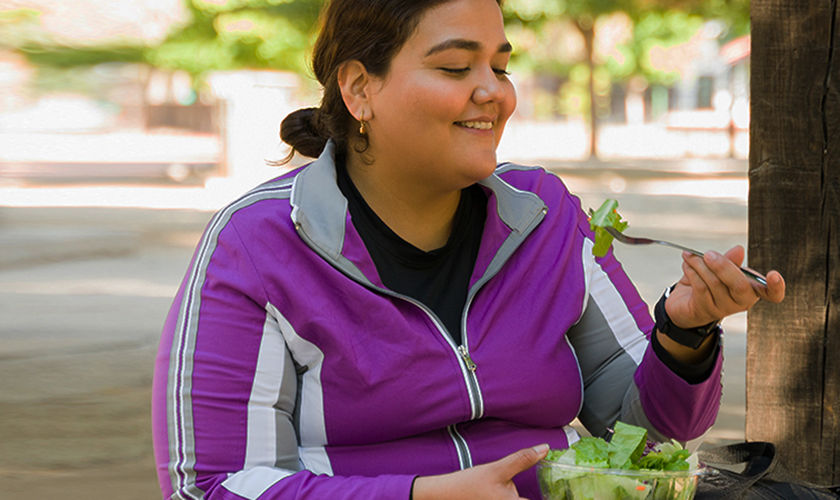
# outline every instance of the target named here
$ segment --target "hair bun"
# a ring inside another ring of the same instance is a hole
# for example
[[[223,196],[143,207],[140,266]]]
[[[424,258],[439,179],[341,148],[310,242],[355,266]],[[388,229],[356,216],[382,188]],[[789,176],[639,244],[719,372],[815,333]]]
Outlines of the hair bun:
[[[321,154],[327,142],[328,138],[322,131],[320,116],[320,108],[310,107],[297,110],[287,115],[281,123],[280,136],[283,141],[291,146],[293,150],[307,157],[316,158]]]

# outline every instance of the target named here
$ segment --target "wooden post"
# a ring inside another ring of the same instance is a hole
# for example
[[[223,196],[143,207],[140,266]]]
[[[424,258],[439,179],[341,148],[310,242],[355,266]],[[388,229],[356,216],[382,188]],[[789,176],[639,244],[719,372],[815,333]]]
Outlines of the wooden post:
[[[792,0],[753,0],[751,8],[752,21],[749,228],[749,265],[762,270],[777,268],[786,277],[787,299],[781,305],[759,304],[748,315],[746,439],[776,442],[784,466],[799,478],[823,484],[840,484],[840,216],[840,33],[837,0],[814,1]]]

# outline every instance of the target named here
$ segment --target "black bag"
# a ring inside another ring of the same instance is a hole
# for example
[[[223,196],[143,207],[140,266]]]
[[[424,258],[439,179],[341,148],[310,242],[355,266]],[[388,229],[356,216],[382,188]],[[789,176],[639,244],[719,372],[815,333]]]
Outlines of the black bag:
[[[756,500],[780,499],[833,500],[840,499],[840,486],[828,487],[820,486],[797,480],[781,466],[777,458],[774,444],[767,442],[756,441],[739,443],[712,449],[698,451],[698,457],[701,463],[705,464],[710,473],[701,476],[694,500],[731,499]],[[729,466],[747,464],[741,473],[715,466]]]

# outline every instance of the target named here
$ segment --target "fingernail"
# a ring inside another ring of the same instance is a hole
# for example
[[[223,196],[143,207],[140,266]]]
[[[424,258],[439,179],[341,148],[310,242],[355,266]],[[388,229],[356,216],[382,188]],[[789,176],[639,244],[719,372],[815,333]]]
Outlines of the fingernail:
[[[541,454],[547,452],[550,448],[549,444],[544,443],[533,447],[533,449],[536,453]]]
[[[706,253],[706,256],[711,260],[709,261],[715,262],[719,261],[722,256],[718,252],[712,251],[710,251]]]

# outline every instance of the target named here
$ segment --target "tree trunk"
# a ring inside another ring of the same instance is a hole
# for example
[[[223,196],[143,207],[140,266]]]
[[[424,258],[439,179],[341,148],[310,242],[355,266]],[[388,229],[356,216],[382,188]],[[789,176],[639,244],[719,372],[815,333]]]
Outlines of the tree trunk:
[[[590,158],[597,158],[598,153],[597,142],[598,125],[597,120],[597,109],[596,96],[594,82],[594,72],[595,68],[594,57],[594,22],[589,18],[583,18],[575,21],[575,24],[583,37],[586,52],[588,72],[589,120],[589,125],[590,143],[589,154]]]
[[[840,94],[840,55],[836,24],[838,16],[837,0],[806,2],[799,0],[752,0],[751,127],[749,171],[749,247],[750,265],[760,270],[779,269],[787,281],[787,298],[779,305],[760,303],[750,310],[747,345],[747,398],[746,439],[776,442],[783,465],[801,479],[824,484],[840,484],[840,215]]]

